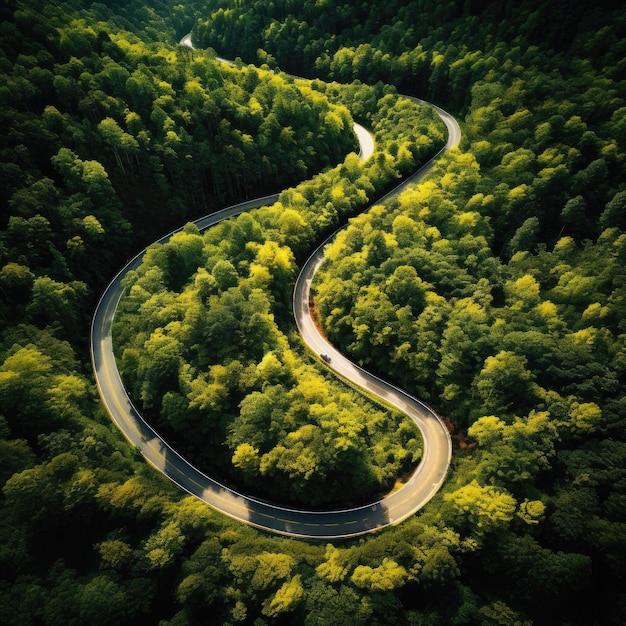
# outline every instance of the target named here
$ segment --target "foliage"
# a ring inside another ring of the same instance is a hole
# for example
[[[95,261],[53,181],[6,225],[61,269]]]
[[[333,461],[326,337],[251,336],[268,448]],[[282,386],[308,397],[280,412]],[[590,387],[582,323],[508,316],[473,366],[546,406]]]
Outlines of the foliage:
[[[116,321],[116,343],[122,375],[131,394],[169,440],[198,466],[244,486],[253,493],[273,500],[317,506],[361,503],[391,488],[397,477],[412,468],[421,455],[420,437],[413,424],[402,424],[399,416],[364,402],[335,382],[331,382],[297,356],[284,330],[296,270],[295,256],[311,248],[317,238],[366,201],[368,195],[400,175],[399,159],[382,152],[372,165],[362,166],[353,153],[342,164],[282,193],[277,203],[220,224],[201,235],[192,223],[166,241],[149,247],[140,266],[125,278],[128,296],[122,299]],[[433,124],[431,116],[413,105],[405,106],[407,133],[397,132],[404,127],[396,122],[396,141],[410,141],[415,123],[425,131]],[[399,101],[389,94],[378,101],[383,110],[392,112]],[[415,153],[423,159],[436,144],[431,140]],[[380,116],[381,138],[388,130],[389,119]]]
[[[257,1],[41,2],[10,0],[0,7],[2,217],[0,221],[0,533],[0,621],[4,624],[178,624],[217,623],[386,624],[624,624],[625,457],[624,260],[625,45],[623,12],[608,2],[413,2]],[[384,432],[385,411],[362,403],[304,359],[289,326],[289,285],[298,263],[324,235],[437,150],[443,137],[435,119],[395,97],[396,88],[437,102],[463,118],[463,146],[440,161],[423,184],[351,221],[328,251],[329,264],[317,282],[316,313],[334,342],[362,363],[418,394],[450,418],[457,446],[447,486],[421,514],[371,537],[325,545],[268,536],[224,518],[162,479],[127,446],[103,412],[89,374],[88,317],[103,286],[127,256],[182,223],[241,197],[258,195],[320,175],[281,194],[279,203],[202,235],[190,228],[147,252],[144,267],[130,279],[125,314],[140,308],[143,329],[117,333],[129,347],[119,356],[132,388],[154,417],[184,439],[190,418],[244,481],[264,470],[276,484],[301,489],[309,463],[375,458],[379,469],[353,473],[374,489],[421,452],[403,422],[396,433]],[[356,159],[347,110],[377,133],[377,154],[363,167]],[[262,65],[225,67],[206,52],[176,46],[193,27],[194,44]],[[286,79],[277,68],[349,85]],[[337,435],[334,447],[323,442],[322,425]],[[384,442],[371,448],[372,429]],[[271,426],[259,435],[255,422]]]

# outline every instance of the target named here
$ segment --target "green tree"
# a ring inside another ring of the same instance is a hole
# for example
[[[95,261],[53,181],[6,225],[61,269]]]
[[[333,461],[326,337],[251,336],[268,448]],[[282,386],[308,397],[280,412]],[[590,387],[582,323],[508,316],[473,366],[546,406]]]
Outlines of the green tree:
[[[306,626],[312,626],[331,622],[342,626],[366,624],[372,615],[372,609],[369,603],[365,602],[353,588],[342,584],[338,589],[322,581],[314,581],[307,594],[305,607],[307,612],[304,622]]]
[[[387,591],[397,588],[403,585],[407,577],[407,573],[405,569],[389,558],[384,558],[379,566],[374,568],[364,565],[360,565],[355,568],[350,580],[358,587],[367,589],[374,592]]]
[[[532,383],[533,377],[532,373],[526,368],[527,362],[526,358],[507,351],[500,351],[497,355],[488,357],[485,361],[484,366],[476,378],[475,384],[481,399],[483,408],[487,412],[509,412],[512,407],[522,407],[531,405],[535,395]]]
[[[516,501],[512,496],[492,486],[483,487],[476,480],[472,480],[469,484],[451,493],[445,495],[446,502],[450,502],[466,529],[478,538],[505,530],[513,518],[516,510]]]
[[[516,417],[509,425],[494,416],[483,417],[476,421],[468,430],[468,434],[476,439],[485,452],[482,456],[476,468],[478,475],[493,483],[510,488],[514,485],[524,486],[534,479],[540,471],[549,469],[551,460],[555,453],[555,443],[558,428],[548,412],[532,412],[525,418]]]
[[[131,600],[125,590],[115,581],[103,574],[96,576],[82,586],[79,597],[79,618],[93,624],[109,624],[127,619],[129,612],[135,612],[130,604]]]
[[[54,371],[51,357],[44,354],[33,345],[22,348],[16,346],[15,352],[6,358],[0,367],[0,408],[1,414],[5,415],[13,434],[18,437],[35,438],[37,434],[51,430],[54,423],[54,416],[49,414],[45,409],[49,395],[48,390],[50,378]]]
[[[299,605],[303,602],[306,594],[302,584],[300,575],[297,575],[282,584],[269,601],[264,602],[262,611],[264,615],[271,617],[275,617],[288,612],[296,610]]]
[[[526,219],[523,223],[515,232],[509,243],[508,248],[511,255],[521,251],[527,250],[531,251],[537,243],[537,239],[540,228],[540,223],[538,217],[531,217]]]
[[[607,203],[604,210],[600,216],[600,224],[601,228],[605,229],[609,227],[616,227],[626,231],[626,218],[624,217],[626,214],[626,191],[620,191]]]

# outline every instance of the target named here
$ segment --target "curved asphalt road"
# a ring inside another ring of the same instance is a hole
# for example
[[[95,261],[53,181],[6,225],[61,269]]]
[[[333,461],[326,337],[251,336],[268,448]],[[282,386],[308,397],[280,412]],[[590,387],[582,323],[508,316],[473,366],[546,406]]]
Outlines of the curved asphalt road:
[[[305,342],[314,352],[328,354],[331,358],[330,367],[338,374],[384,399],[409,415],[421,430],[424,442],[424,454],[421,462],[409,480],[402,488],[378,502],[352,509],[319,512],[291,509],[260,501],[230,489],[200,471],[179,455],[143,418],[131,401],[122,383],[113,352],[112,337],[113,318],[124,289],[121,283],[127,272],[139,266],[145,251],[141,252],[120,271],[105,291],[95,311],[91,331],[91,352],[96,381],[103,402],[112,419],[130,442],[138,448],[147,461],[183,489],[230,517],[264,530],[301,538],[331,539],[361,535],[404,520],[423,506],[437,491],[445,479],[451,456],[451,444],[448,432],[436,414],[422,403],[399,389],[366,372],[348,360],[321,336],[311,320],[309,309],[310,285],[316,270],[324,260],[322,245],[306,263],[298,279],[294,292],[294,311],[298,327]],[[276,202],[278,193],[235,205],[195,221],[200,231],[247,210]],[[448,128],[449,138],[444,150],[458,144],[461,130],[455,120],[445,112],[435,107]],[[373,141],[370,134],[359,125],[354,126],[361,145],[360,159],[366,160],[373,151]],[[434,159],[385,197],[398,192],[406,186],[419,180],[432,166]],[[173,232],[158,240],[165,243]]]

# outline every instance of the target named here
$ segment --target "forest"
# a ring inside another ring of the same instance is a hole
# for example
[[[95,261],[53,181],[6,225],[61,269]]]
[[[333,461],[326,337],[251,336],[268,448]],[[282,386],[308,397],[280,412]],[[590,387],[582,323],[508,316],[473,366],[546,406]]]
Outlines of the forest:
[[[364,204],[376,189],[410,171],[441,147],[443,140],[442,124],[433,111],[389,94],[378,98],[371,87],[362,86],[349,97],[377,102],[376,116],[370,118],[381,140],[394,130],[394,156],[377,151],[367,167],[362,167],[354,151],[341,164],[281,194],[276,203],[212,227],[203,236],[192,223],[165,242],[150,245],[139,268],[125,277],[126,289],[116,316],[115,346],[126,387],[141,410],[193,465],[234,484],[246,484],[247,491],[284,504],[352,506],[389,491],[396,479],[420,459],[420,435],[413,424],[351,397],[343,386],[307,366],[301,350],[289,340],[290,303],[296,272],[296,259],[348,215]]]
[[[618,626],[626,619],[626,15],[611,2],[467,0],[463,3],[431,0],[345,3],[334,0],[59,1],[9,0],[0,6],[2,212],[0,223],[0,622],[7,625],[128,624],[306,624],[518,625]],[[89,350],[90,319],[103,289],[128,259],[147,246],[141,265],[129,275],[115,323],[115,349],[124,382],[149,421],[197,465],[262,498],[321,507],[366,502],[391,490],[422,458],[422,439],[410,421],[330,375],[298,339],[291,311],[291,291],[299,266],[316,246],[341,225],[315,281],[312,308],[327,337],[355,362],[424,400],[446,419],[454,442],[453,462],[443,488],[422,511],[402,523],[359,539],[317,543],[268,534],[227,518],[178,488],[143,460],[111,422],[96,390]],[[439,152],[446,130],[432,110],[398,95],[409,94],[441,106],[457,117],[464,131],[462,144],[438,158],[424,181],[383,202],[389,188]],[[281,191],[278,201],[201,232],[191,222],[234,202]],[[358,160],[353,120],[375,133],[377,150],[365,164]],[[194,49],[178,44],[191,31]],[[166,243],[151,243],[182,226]]]

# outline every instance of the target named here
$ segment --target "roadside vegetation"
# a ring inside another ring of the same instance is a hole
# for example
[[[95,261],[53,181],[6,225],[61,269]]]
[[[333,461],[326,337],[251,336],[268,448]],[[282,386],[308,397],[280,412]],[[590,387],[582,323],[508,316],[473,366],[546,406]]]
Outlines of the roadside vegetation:
[[[385,134],[394,134],[392,152],[377,151],[365,166],[352,151],[341,164],[281,194],[275,205],[247,213],[211,228],[202,236],[192,223],[166,242],[149,247],[140,268],[126,276],[126,290],[115,323],[115,346],[126,388],[164,437],[197,466],[252,493],[285,504],[311,506],[352,506],[370,501],[390,490],[421,458],[421,436],[412,421],[371,404],[313,366],[295,335],[290,303],[297,270],[296,261],[351,214],[366,206],[367,201],[433,155],[443,144],[443,125],[430,108],[418,106],[390,94],[379,97],[365,85],[348,97],[379,103],[377,111],[368,118],[375,125],[381,146],[390,144]],[[332,109],[324,115],[344,128],[352,128],[346,108]],[[327,87],[317,80],[309,96],[322,103],[328,102],[319,90]],[[336,97],[341,94],[340,86],[330,87]]]

